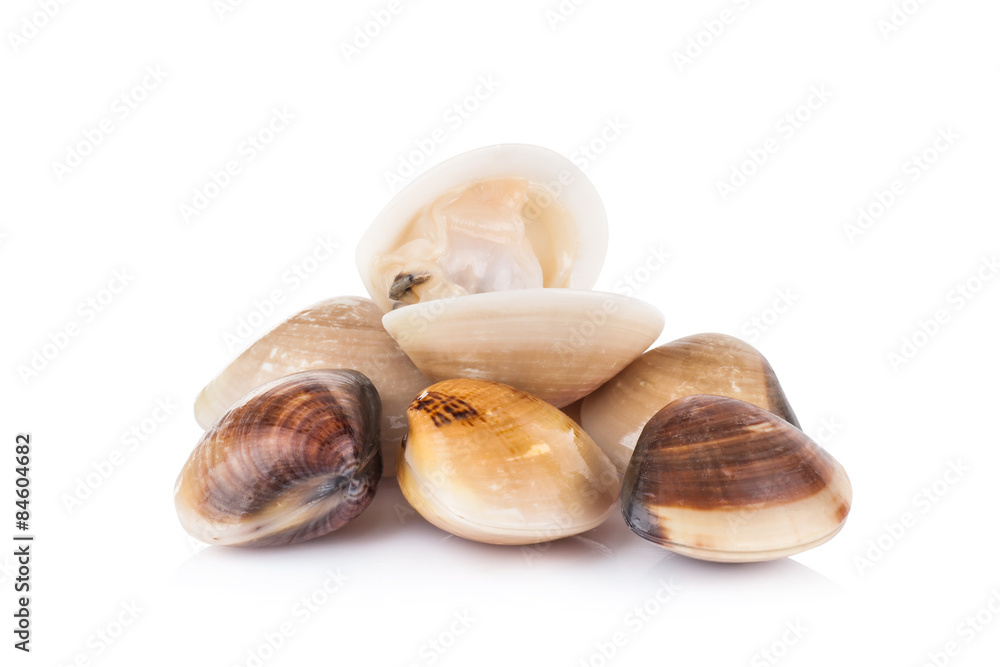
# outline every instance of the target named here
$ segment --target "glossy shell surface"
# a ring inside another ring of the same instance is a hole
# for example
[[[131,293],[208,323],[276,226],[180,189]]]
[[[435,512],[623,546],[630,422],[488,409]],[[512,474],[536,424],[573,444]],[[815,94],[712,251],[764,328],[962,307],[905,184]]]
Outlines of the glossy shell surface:
[[[324,300],[288,318],[252,344],[205,387],[196,399],[195,416],[200,425],[207,429],[240,398],[259,385],[300,371],[324,369],[354,369],[370,379],[377,389],[382,402],[382,451],[386,474],[393,474],[395,453],[400,439],[406,431],[405,409],[415,395],[431,383],[413,364],[381,325],[382,311],[369,299],[349,296]]]
[[[386,314],[382,324],[424,374],[435,381],[457,378],[481,379],[510,384],[561,408],[587,395],[628,365],[654,342],[664,327],[663,316],[655,308],[639,300],[615,294],[575,290],[541,288],[528,290],[485,293],[406,306]]]
[[[833,537],[843,526],[851,506],[852,487],[842,466],[829,454],[787,421],[748,403],[723,397],[698,395],[678,399],[656,414],[645,426],[624,477],[621,500],[623,513],[630,529],[646,539],[684,555],[709,561],[742,562],[769,560],[795,554],[822,544]]]
[[[625,470],[640,433],[648,420],[663,407],[680,397],[701,394],[710,394],[734,398],[751,403],[770,411],[798,427],[798,422],[770,364],[754,347],[736,338],[721,334],[707,333],[685,337],[647,351],[617,375],[586,398],[581,408],[581,424],[609,456],[621,472]]]
[[[474,380],[452,380],[433,385],[416,397],[407,412],[410,428],[397,460],[397,476],[404,496],[421,515],[436,526],[466,539],[495,544],[526,544],[548,541],[583,532],[602,523],[617,506],[618,477],[611,463],[579,426],[556,408],[518,389],[497,383]]]
[[[209,544],[239,546],[274,546],[305,541],[336,530],[361,513],[371,501],[382,472],[379,435],[380,404],[376,389],[366,377],[355,371],[323,370],[302,372],[267,383],[244,397],[204,434],[180,474],[175,489],[175,504],[182,526],[194,537]]]

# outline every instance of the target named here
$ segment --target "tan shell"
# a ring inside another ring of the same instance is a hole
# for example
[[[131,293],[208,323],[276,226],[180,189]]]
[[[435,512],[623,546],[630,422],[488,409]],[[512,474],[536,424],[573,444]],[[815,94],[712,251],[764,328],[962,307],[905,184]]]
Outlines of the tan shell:
[[[561,408],[590,393],[635,359],[658,337],[664,325],[663,317],[655,308],[639,300],[610,293],[541,288],[537,289],[484,293],[402,307],[383,316],[383,325],[425,376],[437,381],[453,378],[475,378],[510,384]]]
[[[396,449],[406,430],[405,410],[413,396],[431,383],[413,364],[383,328],[381,323],[382,311],[369,299],[358,297],[339,297],[321,301],[285,320],[250,346],[202,390],[195,402],[195,416],[201,427],[208,428],[244,394],[263,383],[304,370],[345,368],[357,370],[369,378],[377,389],[382,400],[382,450],[387,474],[393,474]]]
[[[581,424],[623,473],[640,433],[648,420],[663,407],[680,397],[701,394],[719,395],[746,401],[770,411],[798,427],[798,422],[769,363],[754,347],[736,338],[721,334],[707,333],[685,337],[647,351],[621,372],[586,398],[581,409]]]
[[[182,525],[190,535],[208,544],[239,546],[275,546],[308,540],[338,529],[363,511],[372,499],[382,471],[379,436],[380,404],[373,384],[359,372],[347,370],[324,370],[299,373],[267,383],[243,398],[206,431],[178,477],[174,501]]]
[[[410,428],[397,461],[397,476],[404,496],[425,519],[442,529],[467,539],[494,544],[526,544],[547,541],[583,532],[602,523],[615,508],[619,490],[617,474],[609,460],[575,422],[549,404],[515,388],[492,382],[473,380],[451,380],[430,386],[413,401],[407,412]]]
[[[622,487],[622,511],[630,528],[640,536],[679,553],[699,559],[726,562],[748,562],[774,559],[798,553],[828,541],[841,529],[851,507],[852,489],[845,471],[835,459],[790,423],[756,406],[730,398],[700,395],[678,399],[659,411],[644,427],[627,469]]]

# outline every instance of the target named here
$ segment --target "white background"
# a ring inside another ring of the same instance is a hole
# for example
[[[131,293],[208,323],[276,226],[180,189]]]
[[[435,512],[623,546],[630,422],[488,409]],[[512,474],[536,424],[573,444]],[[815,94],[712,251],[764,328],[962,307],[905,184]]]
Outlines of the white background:
[[[1,551],[3,664],[156,664],[253,665],[329,664],[440,665],[518,664],[895,665],[993,665],[1000,650],[1000,580],[996,518],[998,285],[989,263],[1000,248],[996,198],[1000,57],[996,33],[1000,5],[985,1],[904,3],[911,14],[895,14],[890,0],[807,3],[789,0],[689,3],[611,2],[546,2],[406,1],[358,54],[343,49],[387,2],[246,2],[222,14],[211,0],[153,4],[105,0],[59,4],[51,19],[31,0],[8,0],[0,18],[0,276],[4,351],[0,536],[13,545],[13,437],[32,433],[32,654],[13,650],[13,546]],[[643,283],[635,294],[662,309],[667,323],[661,342],[706,330],[741,335],[771,360],[804,427],[844,464],[854,483],[855,506],[841,535],[812,552],[764,565],[722,566],[676,557],[632,535],[617,516],[595,531],[536,550],[482,545],[451,538],[410,513],[391,479],[361,519],[329,537],[286,549],[203,549],[186,537],[173,514],[172,483],[200,434],[191,412],[194,396],[246,343],[226,344],[243,320],[254,317],[253,337],[320,298],[363,293],[352,253],[360,234],[393,193],[386,180],[439,127],[445,135],[418,169],[471,148],[503,142],[539,143],[578,160],[603,196],[612,235],[599,289],[620,290],[626,277]],[[252,161],[240,145],[267,125],[276,108],[295,117]],[[230,159],[241,169],[197,216],[181,214]],[[849,233],[861,207],[874,209],[897,178],[900,193],[869,225]],[[496,84],[463,119],[453,110],[491,77]],[[332,259],[310,263],[320,238],[340,245]],[[732,182],[734,168],[754,173],[724,199],[718,183]],[[265,319],[254,311],[275,291],[283,298]],[[116,270],[128,276],[120,293],[105,292]],[[175,406],[163,423],[152,422],[158,401]],[[774,148],[762,166],[742,163],[766,146]],[[94,148],[85,145],[106,118],[110,130]],[[671,256],[660,270],[643,269],[658,251]],[[75,150],[88,153],[73,169],[61,169]],[[291,272],[308,264],[316,271],[297,283]],[[323,600],[306,615],[301,598]]]

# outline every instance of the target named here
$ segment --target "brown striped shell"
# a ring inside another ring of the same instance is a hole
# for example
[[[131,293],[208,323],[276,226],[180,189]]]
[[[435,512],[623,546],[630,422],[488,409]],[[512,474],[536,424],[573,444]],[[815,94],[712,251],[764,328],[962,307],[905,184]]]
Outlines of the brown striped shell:
[[[370,379],[378,391],[382,402],[382,452],[385,474],[393,474],[395,451],[406,430],[405,409],[414,396],[432,382],[416,368],[381,325],[382,311],[370,299],[346,296],[328,299],[315,304],[283,321],[255,342],[234,360],[202,390],[195,402],[195,415],[199,424],[206,429],[247,392],[264,383],[299,371],[340,368],[357,370]]]
[[[528,544],[548,541],[584,532],[599,525],[613,512],[619,491],[618,476],[609,460],[578,425],[555,407],[525,392],[503,384],[481,380],[461,379],[436,383],[416,397],[408,409],[409,430],[397,459],[397,476],[403,494],[420,515],[438,527],[466,539],[493,544]]]
[[[659,411],[644,427],[626,471],[621,496],[623,514],[630,528],[642,537],[681,554],[705,560],[728,562],[762,561],[791,555],[825,543],[841,529],[851,506],[852,489],[844,468],[830,455],[790,423],[752,404],[719,396],[698,395],[678,399]]]
[[[643,427],[654,414],[669,403],[680,397],[701,394],[720,395],[752,403],[781,417],[797,427],[798,422],[770,364],[754,347],[736,338],[723,334],[705,333],[685,337],[649,350],[585,399],[581,409],[581,424],[623,473]]]
[[[182,525],[193,537],[210,544],[238,546],[271,546],[302,542],[336,530],[361,513],[373,498],[382,469],[379,426],[381,406],[376,387],[361,373],[349,370],[322,370],[297,373],[265,384],[244,397],[215,423],[203,436],[178,477],[174,501]]]

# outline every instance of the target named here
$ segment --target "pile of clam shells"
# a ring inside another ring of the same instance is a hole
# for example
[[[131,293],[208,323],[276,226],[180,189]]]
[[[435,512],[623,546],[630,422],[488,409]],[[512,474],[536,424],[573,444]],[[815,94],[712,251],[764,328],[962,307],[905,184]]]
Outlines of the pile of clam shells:
[[[534,145],[500,145],[464,153],[430,170],[393,198],[358,244],[357,263],[370,298],[334,297],[297,313],[256,341],[205,387],[195,402],[196,419],[206,430],[177,480],[174,499],[181,524],[193,537],[211,544],[242,546],[284,545],[311,539],[338,529],[366,510],[384,476],[396,475],[403,496],[425,520],[459,537],[492,544],[522,545],[558,539],[595,528],[619,508],[629,528],[644,539],[692,558],[729,562],[768,560],[794,554],[827,541],[843,527],[851,502],[851,485],[842,466],[802,431],[768,361],[750,345],[724,334],[699,334],[649,349],[664,329],[663,316],[655,307],[629,296],[591,291],[603,264],[608,226],[601,200],[590,181],[567,158]]]

